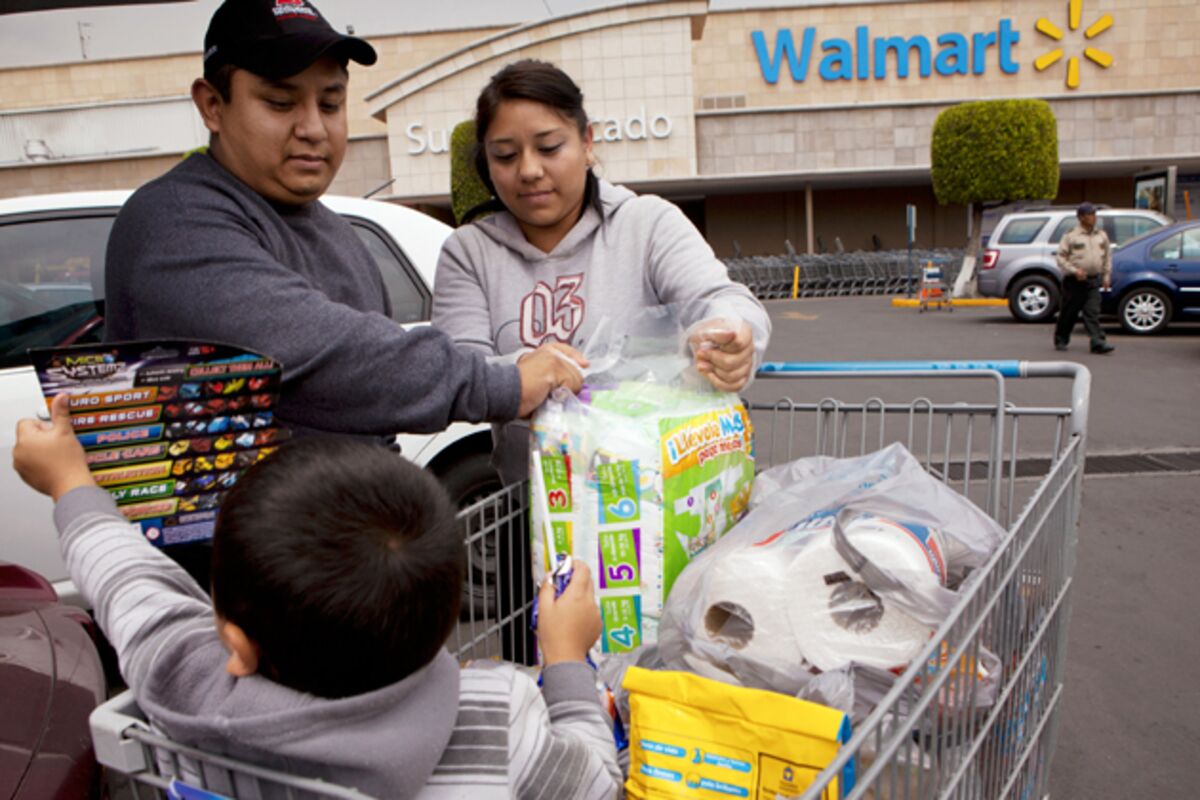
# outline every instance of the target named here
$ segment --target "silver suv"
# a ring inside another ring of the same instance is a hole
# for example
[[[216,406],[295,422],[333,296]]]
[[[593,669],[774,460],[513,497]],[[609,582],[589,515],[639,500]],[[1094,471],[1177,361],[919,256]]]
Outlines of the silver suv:
[[[1060,239],[1077,224],[1075,207],[1029,208],[1005,215],[991,234],[978,271],[978,290],[983,297],[1007,298],[1011,313],[1018,321],[1039,322],[1052,318],[1057,311],[1060,297],[1061,275],[1056,265],[1055,253]],[[1099,206],[1096,219],[1116,247],[1133,237],[1171,223],[1169,218],[1157,212],[1137,209],[1114,209]]]

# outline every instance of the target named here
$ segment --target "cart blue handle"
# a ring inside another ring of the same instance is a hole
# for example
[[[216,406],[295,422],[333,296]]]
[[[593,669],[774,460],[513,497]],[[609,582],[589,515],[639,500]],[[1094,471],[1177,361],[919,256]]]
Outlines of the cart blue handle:
[[[991,372],[1005,378],[1061,377],[1072,379],[1071,433],[1086,436],[1091,379],[1089,370],[1082,365],[1072,362],[1049,361],[1045,362],[1017,360],[977,361],[914,361],[766,362],[760,365],[758,374],[764,377],[803,374],[839,373],[844,376],[856,374],[921,373],[928,377],[930,373],[979,372]]]
[[[995,361],[852,361],[810,362],[763,362],[759,371],[763,373],[815,373],[838,372],[865,373],[903,371],[994,371],[1005,377],[1019,378],[1025,376],[1024,366],[1027,362],[1016,360]]]

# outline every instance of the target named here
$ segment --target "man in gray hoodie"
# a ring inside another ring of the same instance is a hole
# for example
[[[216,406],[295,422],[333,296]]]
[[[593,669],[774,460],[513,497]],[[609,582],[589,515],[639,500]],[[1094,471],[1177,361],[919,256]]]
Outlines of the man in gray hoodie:
[[[108,339],[189,338],[239,345],[278,359],[285,367],[278,416],[292,427],[371,436],[443,430],[451,421],[506,420],[531,413],[555,386],[579,387],[580,376],[566,360],[544,349],[517,364],[489,364],[482,356],[456,347],[446,335],[428,326],[407,331],[391,320],[388,294],[374,260],[347,222],[317,201],[333,180],[347,150],[348,59],[369,66],[377,56],[367,41],[337,33],[307,0],[227,0],[214,14],[205,38],[204,75],[192,84],[192,98],[211,136],[209,151],[192,156],[133,194],[116,219],[107,247],[106,322]]]
[[[584,661],[601,630],[588,569],[581,564],[560,598],[549,583],[541,589],[538,631],[545,663],[543,689],[512,665],[493,662],[461,669],[443,645],[457,621],[465,554],[452,507],[433,476],[377,446],[344,438],[314,437],[289,444],[243,476],[223,507],[214,540],[213,599],[121,516],[109,494],[95,485],[71,425],[66,394],[54,399],[49,423],[23,419],[18,428],[13,465],[28,485],[52,497],[65,563],[119,657],[121,672],[153,726],[180,743],[302,777],[319,778],[382,798],[613,798],[621,782],[609,721],[598,700],[595,673]],[[196,775],[193,761],[178,778],[236,797],[260,796],[258,782],[246,776]]]

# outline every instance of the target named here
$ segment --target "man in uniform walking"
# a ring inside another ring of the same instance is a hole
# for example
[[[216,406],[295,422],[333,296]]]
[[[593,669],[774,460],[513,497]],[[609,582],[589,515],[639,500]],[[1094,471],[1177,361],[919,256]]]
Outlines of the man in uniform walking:
[[[1057,264],[1063,275],[1063,296],[1054,336],[1056,351],[1066,351],[1071,333],[1081,313],[1090,339],[1091,352],[1098,354],[1111,353],[1115,348],[1107,343],[1099,322],[1101,285],[1107,291],[1111,285],[1111,246],[1106,233],[1096,225],[1096,208],[1089,202],[1083,202],[1077,209],[1078,225],[1062,237],[1056,256]]]

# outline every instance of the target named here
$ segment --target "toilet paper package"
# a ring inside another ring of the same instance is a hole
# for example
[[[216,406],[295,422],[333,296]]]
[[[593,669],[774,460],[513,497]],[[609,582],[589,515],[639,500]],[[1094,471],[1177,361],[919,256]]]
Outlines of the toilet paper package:
[[[825,456],[802,458],[765,470],[757,476],[743,535],[750,539],[761,538],[761,532],[771,533],[801,526],[850,504],[892,519],[901,519],[941,531],[949,587],[956,587],[970,569],[982,566],[997,549],[1005,533],[1002,527],[972,502],[945,483],[931,476],[903,445],[897,444],[858,457],[837,459]]]
[[[750,547],[735,549],[682,576],[677,587],[679,604],[673,602],[661,644],[665,660],[679,659],[684,667],[702,676],[740,683],[740,676],[753,675],[749,683],[795,693],[805,684],[794,673],[828,672],[855,664],[888,670],[905,667],[927,642],[935,627],[887,594],[880,594],[840,551],[835,532],[836,516],[826,516],[808,526],[765,538]],[[944,570],[938,531],[916,528],[868,513],[850,513],[841,525],[848,541],[906,582],[902,592],[930,593],[943,586]],[[686,632],[686,643],[674,634],[681,628]]]
[[[904,448],[898,445],[855,459],[807,458],[763,473],[756,481],[750,511],[724,538],[693,562],[679,578],[663,613],[658,650],[664,666],[743,685],[829,701],[831,689],[845,699],[835,704],[850,711],[858,671],[875,675],[898,674],[925,651],[935,630],[957,602],[959,590],[970,569],[983,563],[1000,543],[1004,530],[967,500],[928,475]],[[997,662],[987,652],[971,665],[942,653],[930,661],[930,675],[943,668],[977,670],[977,696],[955,700],[979,705],[988,702]],[[846,682],[831,676],[841,671],[847,674]],[[831,677],[811,686],[815,675]]]
[[[746,511],[754,474],[752,434],[748,413],[735,395],[638,380],[623,380],[587,385],[578,397],[569,394],[552,398],[533,416],[531,446],[539,456],[530,462],[541,474],[531,476],[532,508],[531,543],[534,576],[539,582],[554,565],[551,558],[569,555],[588,564],[593,573],[604,625],[601,653],[622,653],[657,640],[658,621],[673,583],[692,559],[726,532]]]

